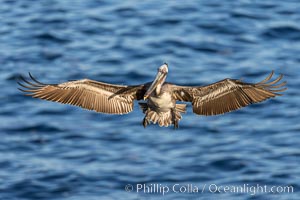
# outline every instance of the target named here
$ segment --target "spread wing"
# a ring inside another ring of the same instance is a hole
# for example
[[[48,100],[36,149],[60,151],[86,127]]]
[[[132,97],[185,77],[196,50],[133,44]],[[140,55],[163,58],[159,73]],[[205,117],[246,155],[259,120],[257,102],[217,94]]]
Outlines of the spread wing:
[[[42,83],[37,80],[29,73],[30,78],[30,82],[21,76],[18,84],[23,87],[19,89],[27,94],[24,94],[36,98],[78,106],[89,110],[93,110],[97,112],[107,113],[112,114],[125,114],[133,110],[133,101],[136,100],[142,99],[144,94],[146,90],[145,85],[128,86],[122,85],[114,85],[87,79],[80,80],[67,82],[59,84],[46,84]]]
[[[225,79],[207,86],[199,87],[177,86],[173,86],[173,94],[175,99],[179,101],[185,101],[192,102],[193,112],[200,115],[216,115],[221,114],[235,110],[246,106],[250,104],[257,103],[276,96],[282,96],[277,92],[282,92],[288,88],[281,88],[286,85],[286,81],[279,84],[276,84],[282,79],[283,75],[281,75],[276,79],[274,81],[270,81],[274,73],[272,70],[271,74],[262,81],[254,84],[250,83],[246,83],[239,80],[231,79]]]

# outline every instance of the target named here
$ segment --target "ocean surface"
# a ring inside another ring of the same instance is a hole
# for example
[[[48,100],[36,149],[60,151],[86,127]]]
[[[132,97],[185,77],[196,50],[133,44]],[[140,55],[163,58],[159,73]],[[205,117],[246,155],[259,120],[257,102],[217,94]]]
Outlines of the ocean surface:
[[[0,200],[40,200],[159,199],[300,199],[300,33],[300,1],[296,0],[260,0],[160,1],[73,0],[21,0],[0,0],[0,7],[0,174]],[[178,130],[151,125],[144,129],[141,123],[143,115],[136,102],[133,113],[119,116],[101,114],[72,106],[49,102],[24,96],[17,88],[16,79],[21,75],[27,76],[29,71],[41,81],[47,83],[56,83],[85,78],[116,84],[140,84],[153,80],[157,69],[164,61],[170,65],[167,81],[184,85],[205,85],[227,78],[243,79],[248,82],[259,82],[275,69],[275,75],[284,74],[288,89],[282,96],[223,115],[210,117],[198,116],[192,113],[190,104]]]

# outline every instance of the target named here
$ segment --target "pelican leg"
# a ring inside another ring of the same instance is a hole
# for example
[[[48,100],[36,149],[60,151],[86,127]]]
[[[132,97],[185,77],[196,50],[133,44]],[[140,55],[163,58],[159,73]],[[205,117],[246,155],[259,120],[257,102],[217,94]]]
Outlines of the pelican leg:
[[[172,116],[172,120],[174,125],[174,129],[175,129],[179,128],[178,121],[179,121],[176,116],[176,109],[171,109]]]
[[[139,103],[140,108],[142,109],[143,113],[146,113],[147,109],[148,111],[148,107],[147,103]]]
[[[143,109],[143,113],[145,113],[145,116],[142,122],[142,123],[145,129],[150,123],[150,120],[148,118],[148,114],[150,110],[147,104],[145,103],[139,103],[142,109]]]
[[[147,126],[148,125],[150,124],[150,121],[145,117],[147,116],[145,116],[142,123],[145,129]]]
[[[178,129],[179,127],[178,120],[175,119],[174,122],[174,129]]]

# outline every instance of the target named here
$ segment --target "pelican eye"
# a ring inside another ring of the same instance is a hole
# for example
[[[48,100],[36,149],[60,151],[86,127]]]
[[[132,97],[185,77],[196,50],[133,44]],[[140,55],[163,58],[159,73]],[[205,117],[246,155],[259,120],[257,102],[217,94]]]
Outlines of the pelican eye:
[[[158,71],[163,74],[167,74],[167,71],[159,68]]]

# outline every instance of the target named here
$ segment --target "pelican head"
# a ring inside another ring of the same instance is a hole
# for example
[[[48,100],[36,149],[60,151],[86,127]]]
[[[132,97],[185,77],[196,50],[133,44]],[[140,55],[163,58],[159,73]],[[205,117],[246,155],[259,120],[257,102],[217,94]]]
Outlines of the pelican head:
[[[156,89],[156,93],[159,94],[160,92],[161,87],[165,81],[166,77],[168,73],[168,65],[169,64],[165,63],[163,65],[158,68],[158,71],[156,76],[154,80],[151,85],[147,91],[144,96],[144,100],[146,100],[152,92]]]

